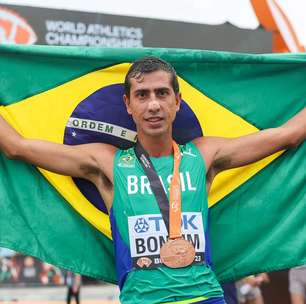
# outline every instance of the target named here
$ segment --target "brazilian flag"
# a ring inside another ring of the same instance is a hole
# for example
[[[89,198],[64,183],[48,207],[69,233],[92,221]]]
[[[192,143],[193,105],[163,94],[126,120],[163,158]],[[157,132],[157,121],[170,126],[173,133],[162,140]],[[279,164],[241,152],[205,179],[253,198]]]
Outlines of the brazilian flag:
[[[173,136],[180,144],[201,136],[237,137],[263,129],[280,125],[306,106],[306,55],[254,55],[175,49],[116,49],[28,46],[0,46],[0,114],[25,137],[42,139],[72,145],[94,142],[105,142],[124,148],[133,145],[136,135],[135,125],[125,110],[122,98],[124,77],[131,63],[140,57],[154,55],[166,60],[174,66],[178,74],[183,102],[174,124]],[[305,221],[306,199],[306,143],[295,149],[278,153],[256,163],[221,173],[214,182],[209,196],[210,214],[210,230],[213,262],[218,277],[221,281],[232,280],[252,273],[276,270],[306,263]],[[105,206],[95,187],[87,181],[59,175],[18,161],[11,161],[0,153],[0,246],[10,248],[41,259],[55,265],[110,282],[116,282],[116,278],[109,220]]]

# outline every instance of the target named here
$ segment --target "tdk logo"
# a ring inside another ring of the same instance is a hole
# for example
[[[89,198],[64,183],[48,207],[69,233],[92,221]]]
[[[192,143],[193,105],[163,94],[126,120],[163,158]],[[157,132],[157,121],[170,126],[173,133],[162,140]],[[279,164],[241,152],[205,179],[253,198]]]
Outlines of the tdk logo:
[[[168,237],[168,232],[161,214],[145,214],[143,215],[136,215],[128,217],[128,224],[131,253],[132,258],[137,258],[137,262],[139,257],[149,257],[155,263],[159,264],[160,262],[154,259],[159,255],[160,249],[167,241]],[[182,237],[193,244],[197,252],[205,252],[205,236],[203,224],[203,217],[202,213],[198,211],[199,212],[182,212],[181,217],[181,227]]]
[[[189,215],[183,213],[181,221],[181,226],[184,231],[192,230],[198,230],[199,223],[199,219],[196,214]],[[164,226],[162,216],[156,216],[152,217],[152,216],[147,218],[153,226],[155,231],[157,232],[161,232],[162,230],[162,226]]]
[[[149,229],[149,225],[145,219],[143,218],[138,218],[136,221],[134,228],[135,232],[138,233],[144,233],[148,231]]]

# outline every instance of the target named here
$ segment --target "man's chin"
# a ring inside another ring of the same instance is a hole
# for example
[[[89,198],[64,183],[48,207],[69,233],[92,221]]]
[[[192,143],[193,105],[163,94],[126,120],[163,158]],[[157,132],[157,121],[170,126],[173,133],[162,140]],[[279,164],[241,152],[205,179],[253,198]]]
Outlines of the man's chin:
[[[145,130],[144,134],[151,137],[159,137],[163,136],[167,133],[166,130],[165,130],[161,128],[152,128]]]

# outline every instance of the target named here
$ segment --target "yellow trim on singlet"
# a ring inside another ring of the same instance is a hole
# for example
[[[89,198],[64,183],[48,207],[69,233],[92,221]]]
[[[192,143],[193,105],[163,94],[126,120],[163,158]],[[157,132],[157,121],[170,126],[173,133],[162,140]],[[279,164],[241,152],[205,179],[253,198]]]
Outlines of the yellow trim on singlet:
[[[162,303],[160,304],[187,304],[194,303],[200,301],[209,299],[206,297],[199,297],[195,298],[181,301],[170,302]]]

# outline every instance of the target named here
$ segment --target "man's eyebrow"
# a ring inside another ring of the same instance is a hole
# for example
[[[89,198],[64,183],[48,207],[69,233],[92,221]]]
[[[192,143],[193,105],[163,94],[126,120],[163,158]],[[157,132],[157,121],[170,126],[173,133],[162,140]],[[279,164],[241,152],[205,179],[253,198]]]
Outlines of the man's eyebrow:
[[[149,89],[143,88],[139,88],[141,89],[137,89],[133,92],[136,93],[140,93],[141,91],[141,93],[149,91]]]
[[[133,92],[134,94],[147,92],[151,90],[147,88],[140,88],[138,89],[137,89]],[[156,92],[157,91],[170,91],[170,88],[168,87],[159,87],[152,89]]]
[[[169,91],[171,89],[168,87],[160,87],[153,90],[156,91],[165,90]]]

